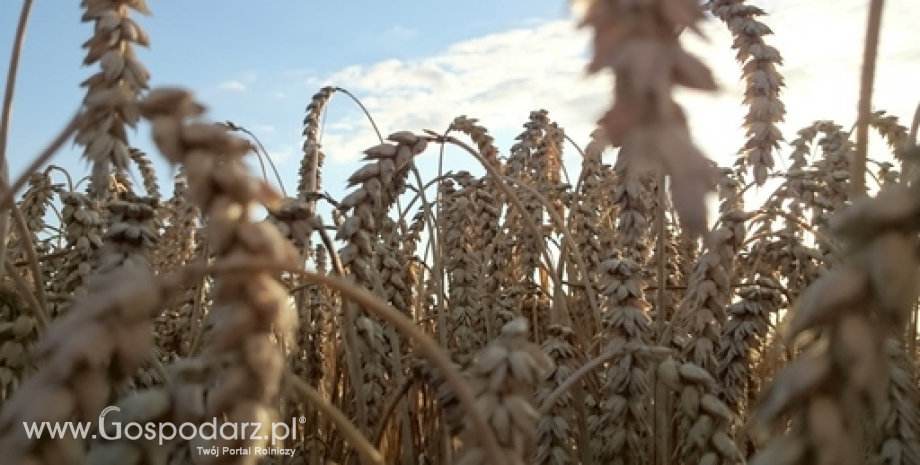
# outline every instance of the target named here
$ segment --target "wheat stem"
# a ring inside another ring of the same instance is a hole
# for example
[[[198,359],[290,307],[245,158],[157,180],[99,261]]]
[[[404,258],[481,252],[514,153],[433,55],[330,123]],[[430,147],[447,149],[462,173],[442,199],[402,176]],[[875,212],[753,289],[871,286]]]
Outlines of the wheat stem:
[[[311,386],[288,370],[286,378],[290,384],[305,400],[327,416],[339,428],[346,440],[350,442],[358,452],[365,464],[383,465],[385,461],[382,455],[360,432],[347,418],[343,413]]]
[[[170,283],[174,280],[187,280],[192,276],[210,273],[250,270],[285,272],[300,275],[307,281],[331,287],[340,292],[358,305],[394,326],[398,330],[418,343],[418,350],[436,365],[462,405],[472,424],[473,430],[477,431],[491,463],[504,463],[501,451],[494,437],[488,434],[489,428],[488,424],[477,407],[475,398],[458,370],[454,367],[442,348],[429,336],[423,332],[407,317],[365,289],[342,278],[324,275],[306,270],[292,268],[276,262],[248,260],[246,262],[226,260],[209,266],[188,265],[166,279],[165,283]]]
[[[869,7],[868,24],[863,57],[858,106],[855,155],[852,165],[852,198],[856,199],[867,195],[866,179],[869,123],[872,101],[872,94],[874,83],[884,0],[872,0]]]

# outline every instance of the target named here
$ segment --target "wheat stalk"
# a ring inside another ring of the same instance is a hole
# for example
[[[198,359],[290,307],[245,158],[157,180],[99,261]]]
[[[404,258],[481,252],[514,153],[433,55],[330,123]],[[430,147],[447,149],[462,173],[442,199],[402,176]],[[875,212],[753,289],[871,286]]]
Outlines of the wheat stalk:
[[[294,193],[269,182],[264,160],[279,172],[254,133],[232,122],[203,122],[205,107],[183,88],[148,89],[149,76],[133,49],[150,41],[131,15],[148,13],[143,0],[84,0],[81,20],[95,26],[85,46],[86,64],[95,66],[79,114],[13,179],[4,164],[15,75],[31,2],[26,0],[15,39],[0,131],[4,265],[0,277],[0,446],[2,463],[153,464],[257,463],[261,465],[538,463],[542,464],[915,463],[918,459],[916,288],[916,137],[920,111],[909,126],[882,110],[869,110],[881,2],[873,0],[856,130],[826,118],[809,124],[786,145],[777,126],[785,114],[781,52],[768,44],[763,10],[740,0],[713,0],[705,6],[728,27],[744,83],[745,141],[732,167],[717,167],[694,146],[686,115],[672,95],[677,86],[713,91],[716,82],[704,63],[681,48],[682,32],[699,33],[704,7],[690,0],[587,0],[581,26],[590,28],[593,47],[588,72],[612,71],[614,103],[586,142],[572,139],[546,108],[530,112],[506,156],[485,125],[465,115],[452,119],[443,133],[383,132],[358,96],[331,84],[309,100],[301,134],[305,143]],[[94,421],[107,405],[118,406],[92,434],[114,432],[113,422],[264,422],[302,416],[295,435],[275,444],[294,456],[205,456],[198,448],[262,446],[266,440],[228,439],[29,438],[22,422]],[[323,144],[325,109],[340,92],[362,109],[380,138],[348,180],[342,199],[324,182],[325,157],[337,149]],[[171,194],[151,157],[131,145],[128,129],[148,123],[158,150],[174,171]],[[73,135],[91,166],[88,178],[47,163]],[[457,147],[479,165],[448,173],[443,163]],[[702,197],[718,188],[719,219],[710,229]],[[434,174],[416,161],[433,143],[441,152]],[[866,156],[870,130],[885,140],[878,160]],[[261,179],[243,163],[251,151],[260,157]],[[751,206],[748,194],[766,189],[766,202]],[[782,172],[773,165],[778,155],[791,160]]]

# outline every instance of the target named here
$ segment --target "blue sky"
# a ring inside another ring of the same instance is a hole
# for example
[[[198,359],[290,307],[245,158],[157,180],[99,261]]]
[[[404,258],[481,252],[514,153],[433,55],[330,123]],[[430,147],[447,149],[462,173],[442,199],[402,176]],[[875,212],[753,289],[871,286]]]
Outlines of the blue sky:
[[[583,73],[589,37],[575,30],[564,0],[520,0],[448,2],[312,2],[297,0],[207,2],[200,1],[149,1],[153,17],[135,17],[151,37],[151,48],[138,53],[152,75],[151,86],[179,85],[192,89],[209,108],[209,120],[230,120],[255,132],[279,165],[287,188],[295,186],[304,109],[313,93],[328,83],[349,89],[368,106],[385,133],[401,130],[444,129],[457,114],[480,118],[493,133],[505,154],[531,111],[545,107],[576,141],[584,143],[596,119],[609,103],[609,84],[605,76],[586,78]],[[777,34],[769,39],[785,56],[787,123],[782,127],[788,140],[798,128],[818,119],[836,119],[848,127],[855,115],[857,78],[865,20],[864,0],[771,0],[755,2],[772,14],[764,19]],[[92,24],[80,24],[78,2],[36,1],[30,23],[18,82],[8,154],[13,176],[60,130],[84,97],[78,83],[96,71],[82,66],[83,52],[79,45],[91,35]],[[742,142],[740,101],[743,89],[726,27],[714,19],[705,25],[709,43],[688,36],[686,45],[712,67],[723,91],[715,95],[678,93],[691,118],[694,137],[708,155],[727,165]],[[920,16],[920,1],[887,1],[875,103],[908,121],[920,96],[920,46],[913,21]],[[376,141],[356,106],[340,95],[329,106],[323,140],[328,159],[323,178],[327,189],[340,196],[344,180],[357,166],[360,151]],[[0,1],[0,63],[7,64],[20,1]],[[53,162],[82,175],[89,171],[79,160],[79,148],[67,147]],[[457,150],[448,157],[449,169],[468,169],[474,164]],[[157,159],[144,127],[131,141]],[[431,179],[438,151],[430,150],[418,163]],[[566,164],[575,167],[579,161],[572,150]]]
[[[151,49],[139,51],[139,57],[152,73],[151,85],[180,85],[194,90],[211,111],[208,116],[215,120],[231,120],[250,129],[260,138],[288,174],[295,171],[303,111],[312,94],[332,76],[351,67],[394,60],[411,61],[433,56],[459,42],[568,17],[563,2],[507,0],[496,3],[476,2],[448,3],[432,8],[430,3],[413,0],[397,2],[307,2],[300,0],[281,0],[255,5],[252,1],[233,0],[216,2],[150,2],[152,17],[134,16],[151,37]],[[20,173],[26,159],[39,151],[79,105],[84,93],[77,85],[95,70],[82,66],[83,52],[79,45],[91,35],[93,25],[80,23],[78,3],[35,2],[29,25],[17,88],[9,150],[12,173]],[[20,6],[18,1],[0,3],[0,62],[7,63]],[[336,99],[326,119],[335,125],[339,115],[352,119],[357,115],[355,107],[345,99]],[[84,174],[86,168],[78,162],[79,148],[69,148],[58,155],[55,162]],[[132,141],[138,148],[153,151],[142,128]],[[356,159],[359,149],[353,145],[343,159]],[[348,78],[334,83],[349,89]],[[441,129],[450,121],[445,119],[432,128]],[[297,182],[290,176],[284,176],[287,186]],[[384,128],[385,133],[405,128]],[[361,99],[368,93],[355,92]]]

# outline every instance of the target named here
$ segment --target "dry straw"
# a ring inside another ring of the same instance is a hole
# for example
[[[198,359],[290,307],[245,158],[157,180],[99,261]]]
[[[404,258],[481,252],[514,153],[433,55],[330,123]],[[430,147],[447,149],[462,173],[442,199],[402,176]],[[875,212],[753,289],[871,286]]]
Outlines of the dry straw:
[[[306,106],[299,179],[291,194],[268,180],[267,164],[277,170],[255,134],[233,122],[206,122],[204,106],[185,88],[148,89],[149,74],[132,47],[153,44],[134,17],[150,13],[142,0],[83,0],[81,21],[93,24],[84,62],[93,68],[80,111],[23,172],[12,177],[5,166],[11,104],[31,1],[25,0],[17,29],[0,122],[0,245],[0,464],[309,464],[640,464],[915,464],[920,461],[917,326],[918,111],[909,127],[882,111],[870,111],[882,1],[871,1],[857,122],[818,121],[798,131],[787,145],[777,126],[785,116],[781,52],[770,45],[764,10],[740,0],[587,0],[581,22],[593,35],[589,72],[612,71],[612,105],[582,148],[546,108],[531,111],[506,154],[476,117],[458,116],[441,132],[381,131],[356,96],[342,87],[322,87]],[[730,30],[744,82],[746,140],[733,167],[717,167],[693,144],[686,115],[671,95],[678,86],[715,92],[713,76],[702,60],[680,47],[683,31],[699,34],[706,8]],[[265,447],[265,439],[93,439],[28,437],[22,422],[94,421],[111,404],[102,432],[113,433],[113,422],[262,422],[301,417],[295,436],[275,443],[293,456],[203,455],[201,449]],[[345,95],[366,113],[380,138],[348,179],[343,198],[332,197],[324,184],[324,114],[334,95]],[[73,137],[91,164],[88,180],[48,162]],[[463,172],[422,172],[415,160],[447,153],[476,162]],[[129,130],[142,120],[148,123],[157,154],[138,151]],[[886,140],[886,160],[866,157],[870,130]],[[172,194],[165,198],[155,156],[173,165]],[[715,191],[720,199],[716,224],[710,229],[703,197]],[[761,205],[746,203],[746,194],[763,185],[773,189]],[[567,173],[562,163],[568,152],[581,156],[578,173]],[[262,174],[249,172],[244,161],[255,154]],[[789,158],[788,170],[776,170],[777,156]]]

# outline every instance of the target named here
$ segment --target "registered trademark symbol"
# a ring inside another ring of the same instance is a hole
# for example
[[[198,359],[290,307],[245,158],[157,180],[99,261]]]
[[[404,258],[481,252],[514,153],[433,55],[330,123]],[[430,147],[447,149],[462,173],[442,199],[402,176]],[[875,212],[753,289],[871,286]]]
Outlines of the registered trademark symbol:
[[[301,416],[300,418],[299,416],[299,422],[302,424],[306,423],[306,418],[305,416]]]

